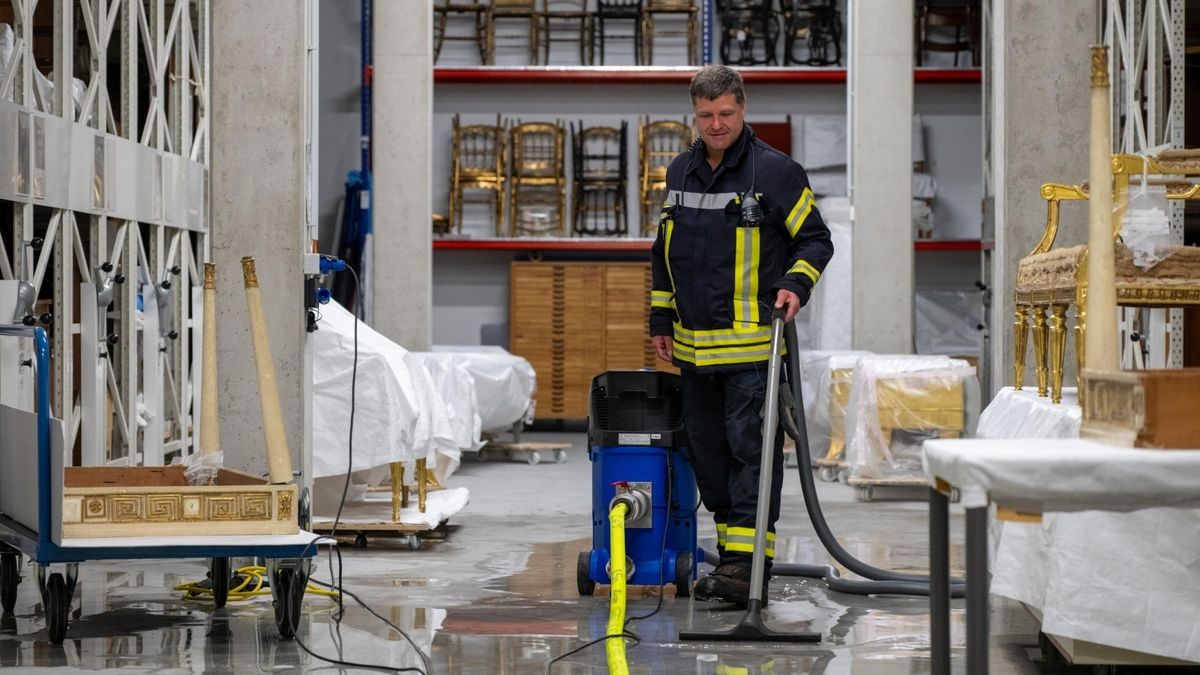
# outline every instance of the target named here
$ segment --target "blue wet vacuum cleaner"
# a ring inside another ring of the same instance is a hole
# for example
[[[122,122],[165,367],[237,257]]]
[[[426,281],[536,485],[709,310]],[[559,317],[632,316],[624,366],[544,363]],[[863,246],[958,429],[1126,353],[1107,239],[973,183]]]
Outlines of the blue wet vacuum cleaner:
[[[689,596],[693,579],[697,547],[696,514],[698,498],[694,475],[681,450],[686,442],[682,419],[680,379],[677,375],[653,371],[610,371],[593,378],[589,406],[589,458],[592,463],[592,550],[579,553],[577,572],[578,593],[591,596],[597,584],[609,584],[610,539],[609,512],[618,499],[630,506],[625,528],[626,578],[627,584],[657,586],[674,583],[677,597]]]

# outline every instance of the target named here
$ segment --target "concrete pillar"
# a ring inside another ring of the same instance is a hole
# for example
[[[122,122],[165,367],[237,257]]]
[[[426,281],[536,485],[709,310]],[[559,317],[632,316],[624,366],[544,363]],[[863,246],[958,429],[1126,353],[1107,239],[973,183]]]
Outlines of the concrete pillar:
[[[1013,291],[1018,262],[1036,246],[1044,230],[1046,205],[1040,194],[1041,185],[1048,182],[1079,184],[1088,178],[1090,44],[1097,43],[1098,3],[1093,0],[1063,0],[1051,3],[1034,0],[1011,0],[993,3],[992,75],[992,119],[995,246],[992,275],[993,298],[991,324],[992,391],[1013,383]],[[1055,247],[1087,243],[1086,203],[1064,204]],[[1069,338],[1066,383],[1074,385],[1074,342]],[[1026,387],[1032,382],[1034,364],[1031,352],[1026,356]]]
[[[911,353],[913,349],[913,300],[914,286],[911,206],[913,82],[913,43],[911,29],[914,6],[913,0],[855,0],[850,3],[852,39],[849,78],[853,223],[853,260],[852,283],[853,302],[852,347],[883,353]]]
[[[255,257],[275,364],[284,421],[294,467],[299,467],[303,420],[303,354],[304,326],[302,259],[305,242],[305,14],[301,2],[213,2],[212,7],[212,157],[210,181],[212,237],[212,258],[218,269],[218,332],[221,432],[221,445],[228,466],[258,473],[267,468],[253,354],[250,340],[240,261],[243,256]]]
[[[375,2],[374,9],[373,134],[373,206],[374,256],[373,276],[374,328],[409,350],[429,350],[432,339],[431,133],[433,126],[432,101],[432,2]]]

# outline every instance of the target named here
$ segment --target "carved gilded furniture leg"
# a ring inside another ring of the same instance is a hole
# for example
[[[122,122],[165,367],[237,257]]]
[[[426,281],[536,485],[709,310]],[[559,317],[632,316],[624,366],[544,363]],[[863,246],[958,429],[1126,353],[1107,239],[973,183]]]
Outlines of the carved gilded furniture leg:
[[[1050,355],[1051,397],[1052,403],[1060,403],[1061,399],[1066,342],[1066,322],[1065,315],[1067,306],[1062,304],[1051,305],[1050,332],[1051,341],[1050,346]]]
[[[399,522],[402,505],[403,465],[401,462],[393,462],[389,464],[391,475],[391,486],[392,522]]]
[[[1045,307],[1036,305],[1031,308],[1033,315],[1033,331],[1035,368],[1038,390],[1038,395],[1043,397],[1048,395],[1047,348],[1047,328]]]
[[[416,460],[416,477],[418,492],[418,506],[419,512],[426,513],[427,483],[427,460],[423,458]]]
[[[1028,308],[1018,304],[1015,310],[1014,333],[1014,390],[1021,390],[1023,386],[1023,380],[1028,334]]]

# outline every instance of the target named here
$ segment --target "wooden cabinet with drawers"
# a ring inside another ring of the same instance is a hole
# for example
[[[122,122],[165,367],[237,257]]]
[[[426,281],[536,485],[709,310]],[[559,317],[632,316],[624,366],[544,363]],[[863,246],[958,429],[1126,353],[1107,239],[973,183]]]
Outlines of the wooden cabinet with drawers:
[[[656,360],[647,327],[651,281],[649,264],[633,262],[540,262],[512,262],[510,273],[510,351],[529,360],[537,374],[536,419],[586,419],[591,380],[595,375],[608,370],[631,370],[669,366]]]

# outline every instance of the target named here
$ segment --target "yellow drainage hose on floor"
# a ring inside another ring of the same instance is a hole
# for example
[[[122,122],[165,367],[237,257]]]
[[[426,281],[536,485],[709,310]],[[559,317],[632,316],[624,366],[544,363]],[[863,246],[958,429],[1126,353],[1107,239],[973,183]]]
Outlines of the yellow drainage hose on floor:
[[[610,593],[610,612],[606,636],[621,636],[624,632],[626,601],[626,580],[625,521],[629,506],[623,501],[618,501],[610,512],[610,553],[609,574],[611,582]],[[611,675],[628,675],[629,671],[626,657],[624,637],[613,637],[605,641],[608,666]]]

